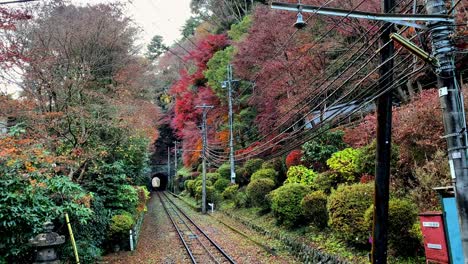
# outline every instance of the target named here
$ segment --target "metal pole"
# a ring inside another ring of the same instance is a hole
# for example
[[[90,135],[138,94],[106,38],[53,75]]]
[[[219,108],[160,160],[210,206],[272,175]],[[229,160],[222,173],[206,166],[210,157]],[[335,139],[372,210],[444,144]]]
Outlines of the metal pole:
[[[170,162],[170,147],[168,147],[168,159],[167,163],[168,177],[168,184],[167,188],[170,190],[171,175]]]
[[[389,196],[390,174],[391,144],[392,114],[392,92],[390,91],[377,98],[377,134],[376,165],[375,172],[376,176],[375,183],[373,225],[373,239],[371,257],[373,263],[387,263],[388,229],[388,216]],[[389,22],[383,28],[381,39],[381,46],[385,45],[381,50],[381,61],[386,62],[380,69],[379,87],[383,89],[393,83],[393,59],[388,59],[393,56],[394,50],[393,42],[389,42],[393,27]],[[382,9],[384,13],[391,12],[395,5],[395,0],[382,0]]]
[[[200,106],[196,106],[196,108],[203,108],[202,125],[202,177],[202,214],[206,214],[206,156],[207,136],[207,126],[206,121],[207,117],[207,113],[209,109],[213,108],[213,106],[209,106],[205,104],[204,104]]]
[[[174,175],[173,184],[173,192],[176,193],[176,189],[177,175],[178,158],[177,155],[177,141],[174,141],[174,147],[175,145],[174,154],[174,160],[175,158],[174,165],[175,171]]]
[[[229,112],[229,129],[230,137],[229,141],[230,153],[230,168],[231,174],[230,172],[231,183],[235,185],[235,180],[236,176],[235,172],[234,153],[234,149],[233,128],[233,122],[232,91],[232,83],[233,79],[232,66],[230,63],[227,67],[228,81]]]
[[[445,132],[445,138],[447,143],[450,169],[452,178],[455,184],[455,195],[458,209],[461,239],[464,256],[464,263],[468,263],[468,222],[468,184],[467,151],[467,138],[466,123],[462,92],[458,86],[456,77],[453,52],[454,48],[451,36],[453,33],[454,23],[450,22],[435,22],[429,24],[432,40],[433,54],[437,59],[439,64],[436,70],[438,82],[440,103],[443,110],[443,117]],[[427,0],[426,5],[427,13],[431,15],[447,14],[446,2],[442,0]]]

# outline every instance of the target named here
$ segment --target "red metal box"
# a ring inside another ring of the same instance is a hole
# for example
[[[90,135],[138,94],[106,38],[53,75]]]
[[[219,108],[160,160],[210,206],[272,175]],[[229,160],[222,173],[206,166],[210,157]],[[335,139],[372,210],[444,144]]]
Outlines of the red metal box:
[[[424,245],[426,256],[426,263],[449,263],[449,255],[446,242],[444,224],[443,220],[443,216],[441,212],[427,212],[419,215],[421,228],[424,239]]]

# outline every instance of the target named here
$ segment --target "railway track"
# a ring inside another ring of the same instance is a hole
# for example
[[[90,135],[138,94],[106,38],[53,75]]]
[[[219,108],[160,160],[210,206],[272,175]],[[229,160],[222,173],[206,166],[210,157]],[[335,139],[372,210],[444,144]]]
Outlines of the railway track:
[[[166,193],[162,193],[158,192],[157,194],[162,204],[164,209],[178,234],[189,256],[192,263],[219,263],[217,264],[226,263],[230,263],[235,264],[236,262],[216,243],[189,217],[168,197]]]

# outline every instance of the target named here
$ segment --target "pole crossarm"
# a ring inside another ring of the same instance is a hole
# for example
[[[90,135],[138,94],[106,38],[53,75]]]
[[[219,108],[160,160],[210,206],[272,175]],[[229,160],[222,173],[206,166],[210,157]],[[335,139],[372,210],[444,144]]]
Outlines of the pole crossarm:
[[[416,22],[454,22],[454,17],[446,15],[434,15],[412,14],[398,14],[376,13],[360,11],[355,11],[333,8],[321,7],[309,5],[302,5],[276,2],[272,2],[271,7],[273,9],[291,11],[300,12],[315,13],[323,15],[340,16],[354,18],[383,21],[407,26],[409,25],[418,28],[426,29],[426,26],[414,23],[410,23],[409,21]]]

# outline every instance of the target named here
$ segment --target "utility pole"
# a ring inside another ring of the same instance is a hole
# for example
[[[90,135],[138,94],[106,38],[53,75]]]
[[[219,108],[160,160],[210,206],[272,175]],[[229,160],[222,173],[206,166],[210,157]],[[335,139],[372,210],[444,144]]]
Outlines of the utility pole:
[[[173,192],[176,193],[176,186],[175,182],[177,181],[177,169],[178,165],[177,148],[177,141],[174,141],[174,147],[175,145],[174,152],[174,160],[175,158],[174,164],[174,168],[175,172],[173,182]]]
[[[432,51],[438,62],[438,67],[436,67],[436,71],[438,82],[440,103],[443,110],[443,117],[445,132],[444,137],[447,143],[450,169],[452,178],[455,184],[455,194],[458,210],[460,226],[460,232],[463,251],[465,259],[465,263],[468,263],[468,183],[467,150],[467,138],[466,123],[462,92],[458,86],[456,78],[453,52],[454,48],[451,36],[454,30],[454,22],[434,22],[429,24],[431,36]],[[445,0],[427,0],[426,5],[427,13],[431,15],[445,15],[448,13]]]
[[[168,179],[168,185],[167,187],[170,191],[170,185],[169,185],[171,181],[170,182],[171,176],[170,161],[170,147],[167,148],[168,152],[167,150],[168,154],[167,167],[168,173],[167,171]]]
[[[389,196],[390,174],[391,146],[392,120],[392,92],[391,90],[377,98],[377,137],[376,156],[374,201],[372,246],[371,257],[372,263],[387,263],[388,235],[388,218]],[[379,70],[380,72],[379,87],[382,91],[387,87],[391,86],[393,82],[393,59],[389,59],[394,55],[394,46],[392,41],[390,41],[390,35],[393,31],[393,26],[390,22],[386,22],[383,27],[381,37],[381,47],[380,51],[381,63],[385,62]],[[395,0],[382,0],[382,6],[381,10],[385,13],[392,12],[395,6]]]
[[[201,108],[203,109],[202,124],[202,141],[203,145],[202,150],[202,214],[206,214],[206,157],[207,135],[207,126],[206,122],[207,116],[208,111],[214,107],[210,105],[202,104],[204,105],[197,105],[196,108]]]
[[[222,87],[225,88],[227,83],[228,93],[228,97],[229,119],[229,137],[230,159],[230,175],[231,183],[235,185],[235,180],[236,176],[235,172],[234,151],[233,127],[233,116],[232,95],[232,83],[236,81],[237,80],[233,80],[233,75],[232,66],[230,63],[227,67],[227,81],[223,82],[223,83]]]

